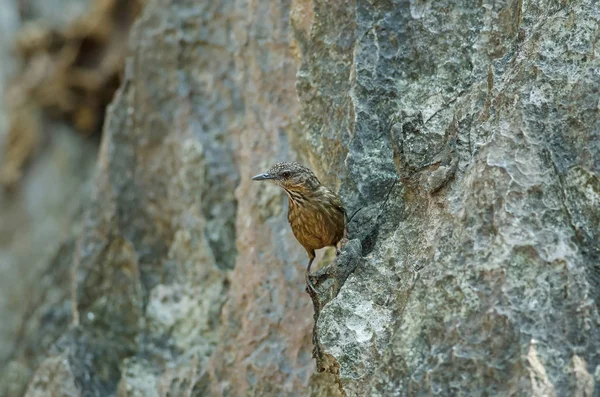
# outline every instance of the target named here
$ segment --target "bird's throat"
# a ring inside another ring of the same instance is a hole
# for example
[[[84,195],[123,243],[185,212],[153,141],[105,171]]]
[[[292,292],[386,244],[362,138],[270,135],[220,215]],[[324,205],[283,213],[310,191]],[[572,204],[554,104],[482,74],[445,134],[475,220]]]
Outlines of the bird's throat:
[[[308,199],[306,193],[299,190],[291,190],[285,189],[287,195],[290,203],[290,205],[299,206],[304,206]]]

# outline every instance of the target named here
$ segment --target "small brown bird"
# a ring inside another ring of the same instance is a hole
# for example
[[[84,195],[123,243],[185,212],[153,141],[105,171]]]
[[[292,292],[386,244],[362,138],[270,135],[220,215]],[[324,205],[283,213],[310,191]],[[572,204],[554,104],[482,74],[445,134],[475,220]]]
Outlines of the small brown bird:
[[[315,250],[329,246],[335,246],[339,253],[338,243],[346,236],[346,212],[341,200],[333,191],[322,185],[318,179],[311,170],[296,162],[281,162],[274,165],[265,173],[254,176],[251,180],[268,180],[283,188],[287,194],[289,204],[288,219],[294,235],[307,252],[309,259],[305,277],[307,285],[311,291],[316,292],[310,278],[310,269],[315,257]]]

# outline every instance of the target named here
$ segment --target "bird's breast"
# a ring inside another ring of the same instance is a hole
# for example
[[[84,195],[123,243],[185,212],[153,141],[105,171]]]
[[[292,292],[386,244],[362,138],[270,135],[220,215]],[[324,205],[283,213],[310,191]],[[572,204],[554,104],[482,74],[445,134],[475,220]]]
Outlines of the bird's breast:
[[[295,200],[291,195],[289,201],[288,221],[297,240],[307,249],[317,249],[336,244],[342,239],[344,230],[345,222],[344,213],[326,197],[320,197],[306,198],[300,201]]]

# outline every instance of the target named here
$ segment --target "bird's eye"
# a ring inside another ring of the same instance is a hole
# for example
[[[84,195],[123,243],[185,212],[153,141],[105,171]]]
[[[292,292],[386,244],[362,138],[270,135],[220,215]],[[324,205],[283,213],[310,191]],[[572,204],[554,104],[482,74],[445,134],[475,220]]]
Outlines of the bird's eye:
[[[291,176],[291,172],[287,171],[282,172],[282,177],[287,178],[289,178]]]

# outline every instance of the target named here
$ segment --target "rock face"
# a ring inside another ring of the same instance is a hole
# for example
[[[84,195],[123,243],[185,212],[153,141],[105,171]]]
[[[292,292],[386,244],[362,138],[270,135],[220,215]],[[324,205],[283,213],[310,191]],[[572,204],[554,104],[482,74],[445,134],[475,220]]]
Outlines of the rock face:
[[[81,229],[82,210],[89,196],[97,149],[97,144],[82,139],[63,123],[48,120],[43,126],[43,150],[39,150],[35,159],[29,163],[26,176],[14,190],[0,190],[0,396],[22,396],[24,391],[36,368],[71,321],[72,258],[76,245],[76,238]],[[12,56],[14,43],[19,28],[27,18],[43,18],[48,23],[61,25],[84,10],[83,1],[67,0],[44,1],[44,7],[63,9],[60,15],[46,15],[31,1],[2,1],[0,5],[0,90],[0,147],[6,148],[12,115],[6,93],[20,65]],[[19,5],[32,6],[25,19]],[[67,389],[60,384],[60,388],[46,389],[44,395]],[[54,356],[55,368],[69,370]],[[0,164],[5,164],[4,151],[0,151]]]
[[[73,308],[49,350],[19,367],[16,357],[4,366],[9,374],[36,363],[25,395],[138,396],[220,396],[571,395],[600,395],[600,120],[599,116],[600,64],[597,46],[600,12],[592,0],[480,2],[270,0],[206,2],[148,0],[134,28],[123,83],[108,111],[90,202],[85,204],[78,236],[53,257],[47,289],[57,293],[39,301],[49,307]],[[355,270],[328,295],[318,321],[320,340],[330,366],[319,374],[311,357],[312,305],[302,283],[307,257],[287,226],[285,197],[275,186],[252,183],[249,177],[282,159],[298,159],[311,166],[326,184],[339,190],[350,212],[363,207],[349,227]]]

